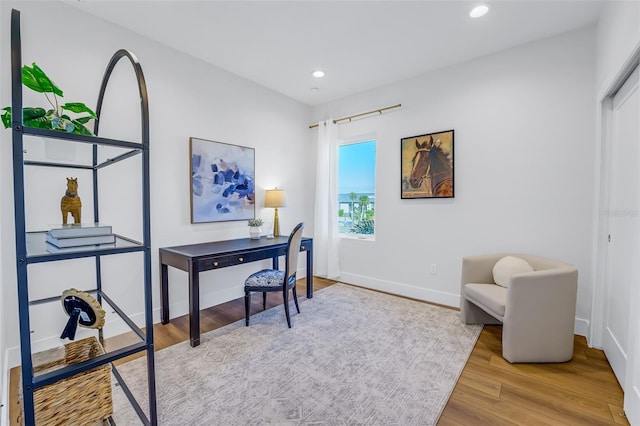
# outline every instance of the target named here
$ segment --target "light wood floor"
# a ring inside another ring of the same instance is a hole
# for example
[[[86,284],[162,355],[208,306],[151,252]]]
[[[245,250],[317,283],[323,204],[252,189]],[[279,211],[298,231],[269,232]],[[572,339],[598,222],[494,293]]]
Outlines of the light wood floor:
[[[584,336],[575,336],[574,355],[572,362],[557,364],[510,364],[501,357],[501,326],[486,326],[480,336],[439,421],[438,425],[527,425],[629,425],[623,413],[623,393],[602,351],[588,348]],[[244,307],[242,298],[201,311],[201,324],[202,334],[244,318]],[[171,319],[171,324],[154,326],[154,338],[156,351],[188,339],[188,316]],[[11,397],[10,416],[13,422],[17,414],[16,400],[18,381],[17,367],[11,371]],[[315,277],[314,290],[319,291],[333,284],[333,281]],[[269,294],[267,308],[282,304],[279,294]],[[262,309],[260,297],[253,297],[252,313]],[[303,280],[298,283],[298,295],[305,295]],[[125,337],[110,342],[119,346],[126,341]]]

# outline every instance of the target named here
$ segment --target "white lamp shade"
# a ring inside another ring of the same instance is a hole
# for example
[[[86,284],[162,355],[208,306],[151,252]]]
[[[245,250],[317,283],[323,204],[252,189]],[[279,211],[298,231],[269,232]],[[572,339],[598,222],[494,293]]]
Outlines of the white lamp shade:
[[[275,188],[271,190],[266,190],[265,197],[265,201],[264,206],[274,208],[283,207],[287,207],[287,195],[285,190]]]

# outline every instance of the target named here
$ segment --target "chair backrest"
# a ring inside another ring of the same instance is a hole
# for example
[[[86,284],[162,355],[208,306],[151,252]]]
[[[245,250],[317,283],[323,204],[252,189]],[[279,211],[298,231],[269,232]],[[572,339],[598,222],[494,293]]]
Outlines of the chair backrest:
[[[305,224],[301,222],[294,228],[289,237],[286,256],[285,283],[289,285],[295,282],[296,275],[297,271],[298,257],[300,250],[303,229]]]

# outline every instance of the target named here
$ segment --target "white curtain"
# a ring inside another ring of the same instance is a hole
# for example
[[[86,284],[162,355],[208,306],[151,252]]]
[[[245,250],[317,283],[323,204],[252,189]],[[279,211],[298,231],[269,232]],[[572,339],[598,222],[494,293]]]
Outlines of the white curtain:
[[[314,271],[317,275],[332,279],[338,278],[340,274],[339,265],[339,244],[337,215],[338,209],[337,179],[338,167],[337,162],[338,130],[332,119],[319,122],[318,129],[316,186],[315,209],[315,223],[314,246],[315,260]]]

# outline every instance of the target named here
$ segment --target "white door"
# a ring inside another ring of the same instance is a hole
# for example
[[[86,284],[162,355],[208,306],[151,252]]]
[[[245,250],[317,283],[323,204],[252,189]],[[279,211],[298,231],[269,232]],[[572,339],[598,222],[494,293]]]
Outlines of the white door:
[[[636,416],[636,420],[630,423],[640,425],[640,391],[640,353],[638,349],[640,345],[640,304],[638,287],[640,286],[640,218],[640,108],[639,71],[637,67],[612,99],[611,124],[610,138],[611,142],[609,217],[609,246],[607,256],[607,286],[605,295],[605,317],[603,343],[604,350],[615,374],[625,393],[625,408],[629,417]]]

